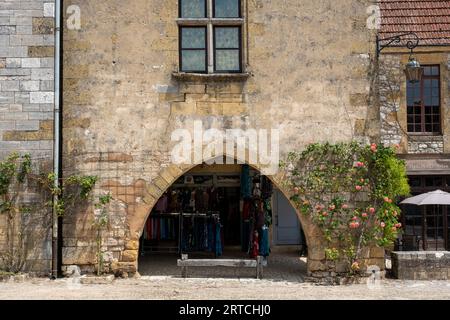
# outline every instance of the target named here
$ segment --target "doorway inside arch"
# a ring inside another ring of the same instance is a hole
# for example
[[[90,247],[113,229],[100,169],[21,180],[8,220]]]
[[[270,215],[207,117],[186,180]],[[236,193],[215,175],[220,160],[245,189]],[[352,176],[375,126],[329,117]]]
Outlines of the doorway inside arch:
[[[272,183],[269,179],[248,165],[234,164],[204,165],[196,167],[182,176],[169,187],[154,207],[146,223],[140,240],[139,263],[139,271],[141,275],[158,276],[181,276],[181,268],[177,267],[177,260],[185,253],[191,259],[254,259],[258,256],[264,256],[264,277],[281,280],[302,281],[306,271],[307,246],[303,231],[295,210],[285,196]],[[237,278],[254,276],[254,270],[246,268],[206,267],[189,268],[189,277],[226,277]]]

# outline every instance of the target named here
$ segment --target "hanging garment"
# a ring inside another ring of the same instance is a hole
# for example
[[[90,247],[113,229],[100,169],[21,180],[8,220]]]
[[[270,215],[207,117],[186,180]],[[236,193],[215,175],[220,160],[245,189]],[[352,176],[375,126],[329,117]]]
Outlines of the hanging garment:
[[[265,214],[263,206],[263,202],[260,200],[256,200],[255,203],[256,208],[255,215],[255,228],[258,229],[262,228],[264,226],[265,222]]]
[[[216,226],[216,239],[215,252],[216,256],[221,256],[222,254],[222,238],[223,236],[220,223],[217,223]]]
[[[249,247],[250,221],[248,220],[244,220],[242,226],[242,239],[241,246],[242,252],[248,252]]]
[[[263,199],[267,199],[271,197],[273,192],[273,185],[269,178],[268,178],[265,176],[262,177],[261,190],[261,195]]]
[[[265,257],[269,256],[270,251],[269,234],[269,230],[267,226],[263,226],[263,227],[261,230],[260,248],[259,253],[260,255]]]
[[[251,258],[255,258],[258,256],[259,252],[259,236],[257,231],[255,231],[253,235],[253,238],[251,251],[250,256]]]
[[[240,178],[241,186],[241,196],[244,200],[245,199],[251,198],[251,183],[250,172],[250,168],[247,164],[242,166],[241,179]]]
[[[244,220],[248,220],[250,217],[250,213],[251,209],[252,201],[248,199],[247,199],[245,200],[244,200],[242,212],[242,216]]]
[[[209,191],[209,204],[208,206],[209,210],[213,211],[217,210],[219,198],[218,197],[218,192],[216,188],[212,187]]]
[[[155,211],[162,213],[163,213],[167,212],[168,204],[168,198],[167,194],[165,194],[161,196],[161,197],[158,201],[155,207]]]

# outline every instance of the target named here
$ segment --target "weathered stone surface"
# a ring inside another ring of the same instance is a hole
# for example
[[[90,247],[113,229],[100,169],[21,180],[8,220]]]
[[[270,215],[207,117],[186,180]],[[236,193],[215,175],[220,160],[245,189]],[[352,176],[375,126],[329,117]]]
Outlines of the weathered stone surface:
[[[122,252],[122,261],[125,262],[136,262],[138,257],[138,253],[137,248],[133,250],[126,250]]]
[[[391,252],[392,264],[392,271],[395,278],[405,280],[448,280],[450,275],[450,253],[445,251],[440,252]]]
[[[51,17],[46,17],[42,18],[41,17],[37,18],[33,18],[32,26],[32,30],[33,34],[42,34],[49,35],[54,33],[54,19]]]
[[[28,56],[31,57],[39,58],[50,57],[54,57],[54,47],[52,46],[31,46],[29,47],[28,48]]]

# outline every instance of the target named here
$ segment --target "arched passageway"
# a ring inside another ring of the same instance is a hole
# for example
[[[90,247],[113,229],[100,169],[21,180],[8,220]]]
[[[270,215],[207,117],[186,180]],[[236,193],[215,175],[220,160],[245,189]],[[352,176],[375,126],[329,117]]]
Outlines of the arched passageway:
[[[266,256],[264,277],[277,280],[302,281],[307,272],[306,259],[306,236],[297,213],[279,186],[255,168],[239,164],[204,165],[196,166],[182,173],[165,189],[149,211],[142,228],[139,241],[139,271],[141,275],[164,276],[180,276],[180,270],[175,263],[182,253],[194,258],[209,258],[248,259],[260,255]],[[189,275],[195,277],[254,277],[254,270],[242,268],[204,267],[190,270]]]

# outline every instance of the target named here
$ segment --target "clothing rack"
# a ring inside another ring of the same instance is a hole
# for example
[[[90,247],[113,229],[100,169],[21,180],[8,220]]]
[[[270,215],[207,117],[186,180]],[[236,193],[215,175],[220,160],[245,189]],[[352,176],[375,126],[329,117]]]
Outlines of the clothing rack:
[[[220,219],[220,213],[215,211],[211,212],[205,213],[182,213],[180,217],[180,240],[181,244],[180,249],[180,253],[205,252],[211,252],[215,257],[222,254],[222,237]],[[203,227],[207,230],[207,234],[198,235],[195,231],[199,231],[196,224],[195,219],[203,219]],[[188,218],[193,219],[193,226],[192,226],[194,233],[189,233],[190,230],[185,230],[185,219]],[[217,239],[217,228],[219,228],[219,239]],[[194,240],[194,245],[190,244]],[[193,235],[194,239],[191,239]]]
[[[143,238],[141,246],[142,248],[141,255],[143,255],[147,252],[158,252],[162,253],[165,252],[167,253],[180,252],[180,243],[181,239],[180,234],[180,228],[181,226],[180,221],[181,213],[152,213],[148,219],[154,219],[155,221],[159,219],[159,223],[157,223],[157,227],[161,227],[161,219],[171,219],[175,229],[175,234],[171,235],[167,235],[167,239],[161,239],[161,236],[157,236],[156,238],[152,239],[147,239]],[[170,244],[168,245],[161,245],[161,243]],[[173,235],[173,239],[171,239]]]

